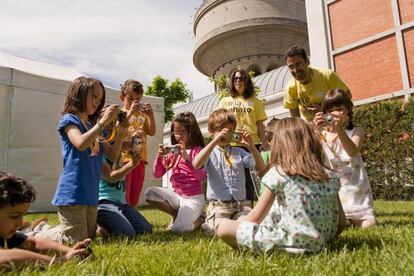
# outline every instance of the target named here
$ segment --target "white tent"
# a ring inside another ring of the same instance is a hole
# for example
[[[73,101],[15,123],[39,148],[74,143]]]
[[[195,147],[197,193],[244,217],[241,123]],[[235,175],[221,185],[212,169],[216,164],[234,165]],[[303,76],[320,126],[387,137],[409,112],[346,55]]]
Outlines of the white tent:
[[[37,198],[30,211],[50,211],[55,209],[50,203],[55,191],[62,165],[60,142],[56,129],[68,87],[71,81],[82,74],[73,69],[35,61],[0,53],[0,169],[17,175],[29,181],[35,188],[37,192]],[[148,141],[149,165],[147,169],[145,186],[161,186],[160,180],[155,180],[151,174],[152,164],[158,144],[162,142],[162,130],[164,126],[163,99],[155,97],[144,97],[143,101],[151,103],[154,109],[158,133]],[[118,90],[106,87],[106,103],[120,103]]]

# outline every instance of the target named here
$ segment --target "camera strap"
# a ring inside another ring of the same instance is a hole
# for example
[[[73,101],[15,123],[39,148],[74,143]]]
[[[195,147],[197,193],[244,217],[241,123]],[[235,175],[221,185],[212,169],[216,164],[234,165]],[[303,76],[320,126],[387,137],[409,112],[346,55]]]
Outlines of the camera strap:
[[[227,152],[227,146],[224,150],[223,148],[225,160],[227,164],[230,168],[232,168],[234,160],[233,149],[234,148],[230,145],[228,145],[229,151],[229,155]]]
[[[114,141],[117,133],[116,128],[116,124],[114,121],[113,124],[112,130],[109,135],[108,134],[105,138],[105,134],[103,130],[100,134],[99,133],[98,140],[101,142],[106,142],[110,143],[110,142]]]

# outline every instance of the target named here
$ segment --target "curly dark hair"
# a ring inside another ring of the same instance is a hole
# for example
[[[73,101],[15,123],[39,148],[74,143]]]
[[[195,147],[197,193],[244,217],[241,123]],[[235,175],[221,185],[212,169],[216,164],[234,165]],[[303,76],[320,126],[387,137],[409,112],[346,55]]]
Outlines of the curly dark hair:
[[[1,171],[0,172],[0,209],[5,207],[9,205],[14,206],[18,204],[25,203],[32,203],[35,199],[35,191],[33,187],[24,180],[11,174]]]
[[[236,73],[239,72],[241,76],[243,79],[245,85],[245,89],[243,93],[243,98],[247,99],[254,95],[254,88],[253,83],[250,76],[246,70],[242,69],[237,69],[231,74],[230,87],[230,93],[231,97],[235,97],[238,95],[235,86],[234,81]]]

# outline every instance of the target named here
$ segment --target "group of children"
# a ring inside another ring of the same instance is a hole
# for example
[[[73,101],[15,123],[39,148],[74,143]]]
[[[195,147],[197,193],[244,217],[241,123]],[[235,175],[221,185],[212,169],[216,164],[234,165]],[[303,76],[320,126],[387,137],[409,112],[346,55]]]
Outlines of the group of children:
[[[207,233],[213,233],[234,248],[247,247],[255,251],[269,251],[277,248],[292,252],[317,251],[337,236],[348,223],[365,228],[375,224],[372,197],[368,178],[359,153],[365,132],[352,124],[352,102],[341,89],[328,91],[321,109],[311,124],[299,118],[272,119],[267,127],[265,144],[271,144],[271,150],[260,153],[249,131],[236,132],[238,120],[232,111],[221,107],[211,113],[208,120],[208,130],[212,138],[206,146],[195,116],[190,112],[176,114],[171,125],[171,146],[160,145],[153,166],[153,175],[158,178],[170,171],[172,188],[151,187],[146,190],[144,196],[147,203],[173,217],[168,229],[177,232],[191,231],[200,227]],[[67,260],[77,256],[85,257],[89,254],[88,246],[94,236],[121,235],[130,237],[153,231],[150,223],[137,211],[136,206],[144,177],[147,159],[146,136],[155,134],[154,115],[150,104],[142,104],[143,86],[136,80],[127,80],[122,87],[120,97],[124,106],[105,106],[105,90],[101,82],[96,79],[81,77],[71,82],[58,128],[62,146],[63,168],[52,204],[57,206],[60,225],[51,227],[44,220],[24,233],[16,232],[21,226],[23,216],[34,199],[34,189],[24,181],[7,173],[0,173],[0,245],[3,249],[18,248],[45,250],[53,249],[61,253],[59,260]],[[0,264],[37,260],[41,262],[56,261],[47,256],[25,251],[0,249]],[[262,177],[260,198],[253,208],[252,201],[246,199],[246,179],[248,170],[254,170]],[[77,243],[71,248],[61,245],[61,243]],[[206,193],[203,185],[207,179]],[[204,212],[206,199],[209,204]],[[240,146],[231,146],[236,141]]]

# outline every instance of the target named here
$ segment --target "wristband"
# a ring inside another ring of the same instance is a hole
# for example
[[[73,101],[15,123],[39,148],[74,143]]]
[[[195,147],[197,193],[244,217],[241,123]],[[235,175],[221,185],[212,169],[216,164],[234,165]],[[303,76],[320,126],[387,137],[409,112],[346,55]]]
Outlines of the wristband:
[[[97,123],[100,133],[102,134],[104,130],[103,123],[102,124],[99,120]]]

